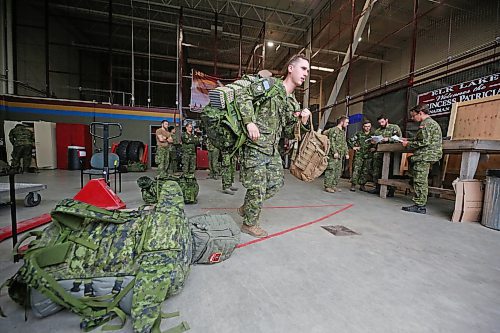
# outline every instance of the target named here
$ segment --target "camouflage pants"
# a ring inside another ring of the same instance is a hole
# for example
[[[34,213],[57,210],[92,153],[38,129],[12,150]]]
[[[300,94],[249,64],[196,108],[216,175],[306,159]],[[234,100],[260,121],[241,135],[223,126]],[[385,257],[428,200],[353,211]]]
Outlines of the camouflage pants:
[[[373,156],[372,169],[373,167],[373,179],[374,183],[378,184],[378,179],[380,179],[382,175],[383,157],[383,153],[374,153]]]
[[[182,160],[183,165],[182,170],[185,175],[194,175],[196,167],[196,155],[194,154],[189,154],[183,153]]]
[[[168,169],[167,173],[170,175],[174,174],[177,170],[178,167],[177,150],[175,147],[171,147],[169,151],[169,158]]]
[[[161,178],[167,175],[167,171],[169,164],[169,148],[160,146],[161,147],[157,147],[157,149],[155,157],[155,162],[157,163],[158,167],[158,174]]]
[[[243,223],[250,226],[257,225],[264,200],[268,199],[275,195],[283,185],[284,179],[283,168],[280,155],[277,150],[275,154],[271,156],[264,154],[257,150],[245,146],[242,156],[242,162],[241,177],[243,186],[247,189],[244,202],[244,214]]]
[[[220,175],[220,166],[219,159],[220,153],[219,149],[214,149],[208,152],[209,163],[209,167],[210,173],[208,174],[212,177],[216,177]]]
[[[327,188],[333,188],[337,186],[341,175],[342,173],[342,158],[340,158],[336,159],[331,156],[329,156],[327,169],[325,170],[324,183],[324,187]]]
[[[229,154],[223,154],[222,157],[222,189],[224,190],[231,187],[232,186],[234,182],[235,166],[235,160],[234,156],[230,156]]]
[[[415,204],[420,205],[426,205],[428,197],[428,178],[429,172],[431,167],[434,162],[419,161],[413,161],[410,156],[410,164],[409,173],[412,178],[413,182],[413,186],[415,194],[412,200]]]
[[[351,182],[354,185],[362,185],[366,184],[369,178],[370,172],[372,168],[371,163],[372,165],[372,159],[370,155],[365,155],[356,153],[353,161],[353,170]]]
[[[12,158],[11,163],[11,167],[16,170],[16,169],[20,167],[21,163],[21,159],[22,159],[23,169],[24,171],[28,171],[28,169],[31,165],[32,155],[32,145],[23,145],[19,146],[14,146],[13,149],[11,156]]]

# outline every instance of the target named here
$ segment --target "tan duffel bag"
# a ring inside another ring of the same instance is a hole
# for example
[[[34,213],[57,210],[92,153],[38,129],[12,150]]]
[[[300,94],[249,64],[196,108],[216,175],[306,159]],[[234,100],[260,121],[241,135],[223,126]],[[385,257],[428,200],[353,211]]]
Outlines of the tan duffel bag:
[[[300,119],[295,128],[295,138],[298,142],[298,149],[294,149],[292,156],[292,162],[290,167],[290,171],[294,176],[303,181],[309,182],[320,176],[328,166],[328,160],[327,156],[330,148],[330,144],[328,136],[315,132],[312,121],[312,117],[310,117],[311,131],[305,134],[301,140],[301,132],[300,134],[301,123]]]

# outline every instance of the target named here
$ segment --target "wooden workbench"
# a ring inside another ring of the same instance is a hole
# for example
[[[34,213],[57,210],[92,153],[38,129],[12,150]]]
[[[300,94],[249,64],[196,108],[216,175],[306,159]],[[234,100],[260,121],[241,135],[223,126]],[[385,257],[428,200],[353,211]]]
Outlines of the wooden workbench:
[[[473,179],[476,172],[481,154],[500,154],[500,140],[443,140],[443,155],[448,154],[461,154],[460,179]],[[386,144],[379,144],[377,147],[377,152],[383,152],[383,163],[381,179],[379,179],[380,189],[380,198],[386,198],[387,194],[387,186],[394,186],[405,189],[410,187],[409,183],[401,180],[395,180],[389,179],[389,172],[391,153],[410,153],[414,150],[405,148],[399,143],[390,143]],[[453,194],[453,190],[445,189],[438,187],[429,187],[429,193],[449,194]]]

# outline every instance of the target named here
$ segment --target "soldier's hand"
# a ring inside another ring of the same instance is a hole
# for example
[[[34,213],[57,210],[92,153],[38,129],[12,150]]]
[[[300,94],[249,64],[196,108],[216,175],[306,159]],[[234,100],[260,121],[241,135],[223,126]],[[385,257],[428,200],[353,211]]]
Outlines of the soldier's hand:
[[[360,149],[360,147],[353,147],[354,152],[355,151],[359,151]]]
[[[349,160],[349,156],[350,155],[346,154],[345,159],[348,160]]]
[[[401,142],[401,144],[404,146],[402,147],[407,147],[409,143],[410,142],[406,139],[403,139]]]
[[[249,136],[252,141],[257,141],[260,137],[260,132],[257,126],[252,122],[246,125]]]
[[[303,118],[301,120],[303,124],[307,124],[307,120],[308,121],[311,114],[310,110],[306,108],[300,112],[300,116]]]
[[[169,137],[167,140],[167,142],[171,143],[175,142],[174,141],[172,137]]]
[[[339,157],[339,154],[338,153],[334,153],[334,156],[332,156],[336,159],[340,158]]]

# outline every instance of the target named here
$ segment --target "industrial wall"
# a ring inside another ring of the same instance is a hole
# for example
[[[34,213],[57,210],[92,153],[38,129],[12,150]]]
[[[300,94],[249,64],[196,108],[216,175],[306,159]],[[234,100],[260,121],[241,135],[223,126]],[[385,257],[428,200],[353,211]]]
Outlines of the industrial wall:
[[[472,0],[478,3],[475,11],[468,11],[449,8],[451,12],[450,18],[433,20],[429,23],[418,25],[416,36],[415,69],[417,75],[415,79],[421,81],[444,69],[450,73],[466,70],[462,69],[452,70],[495,53],[495,49],[486,49],[486,44],[495,42],[500,36],[500,23],[499,6],[497,1],[482,1]],[[382,58],[388,62],[380,63],[359,59],[352,61],[350,79],[350,96],[362,95],[370,91],[401,80],[407,82],[410,68],[412,45],[412,24],[395,34],[403,40],[398,48],[389,48]],[[415,95],[410,94],[412,99],[406,101],[406,94],[397,94],[399,101],[390,104],[391,109],[396,107],[399,114],[398,119],[403,121],[408,102],[410,106],[416,104]],[[338,98],[339,105],[333,108],[329,121],[333,120],[346,113],[346,83],[345,81]],[[349,106],[349,114],[363,112],[364,98],[351,99],[355,104]],[[476,49],[485,48],[484,50],[447,66],[446,62],[470,50]],[[326,102],[334,83],[333,78],[323,82],[323,107]],[[470,70],[464,81],[483,76],[484,71],[479,70],[475,72]],[[378,113],[385,112],[384,107],[385,103],[377,102],[369,108]],[[437,64],[441,64],[441,69],[418,75],[418,72]],[[440,87],[448,85],[444,79],[436,85]],[[480,66],[481,62],[473,65]],[[373,39],[370,43],[377,43]],[[394,108],[389,111],[394,112]]]

